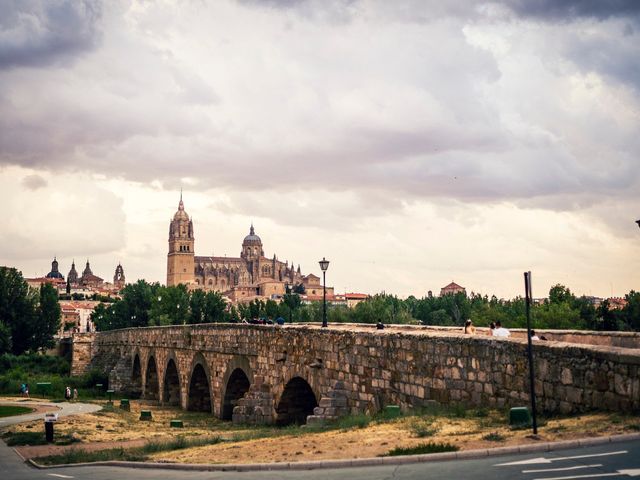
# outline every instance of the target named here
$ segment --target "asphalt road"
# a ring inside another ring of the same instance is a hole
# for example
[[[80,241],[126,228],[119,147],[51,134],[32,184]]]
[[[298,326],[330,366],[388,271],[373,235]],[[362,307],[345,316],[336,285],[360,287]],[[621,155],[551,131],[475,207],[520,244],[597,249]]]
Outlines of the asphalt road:
[[[315,479],[342,480],[346,478],[350,480],[421,480],[426,479],[469,480],[511,480],[515,479],[538,480],[627,479],[640,478],[640,440],[582,448],[476,459],[355,468],[300,471],[248,472],[203,472],[113,467],[73,467],[39,470],[25,465],[14,452],[3,443],[0,447],[0,477],[4,480],[48,480],[61,479],[96,480],[180,479],[267,480],[308,480]]]
[[[17,401],[1,401],[1,405],[12,405],[29,407],[32,406],[51,406],[46,412],[56,412],[60,416],[65,416],[84,413],[89,413],[100,410],[103,407],[93,404],[63,402],[54,404],[44,404],[41,402]],[[41,419],[44,419],[44,412],[36,413],[0,418],[0,427],[11,425],[18,423]]]

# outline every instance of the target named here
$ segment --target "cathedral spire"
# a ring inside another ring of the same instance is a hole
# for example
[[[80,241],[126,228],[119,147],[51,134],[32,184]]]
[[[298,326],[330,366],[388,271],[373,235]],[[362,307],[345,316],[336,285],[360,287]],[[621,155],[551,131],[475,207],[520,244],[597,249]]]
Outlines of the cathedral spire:
[[[250,231],[250,235],[255,235],[255,232],[254,227],[252,222],[251,221]]]
[[[184,205],[182,196],[182,189],[181,187],[180,194],[180,198],[178,210],[180,211],[184,211]]]

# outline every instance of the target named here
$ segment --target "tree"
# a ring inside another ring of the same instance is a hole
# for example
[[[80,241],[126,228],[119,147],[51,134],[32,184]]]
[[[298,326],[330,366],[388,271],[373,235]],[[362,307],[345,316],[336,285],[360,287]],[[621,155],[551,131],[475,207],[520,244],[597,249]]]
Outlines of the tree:
[[[226,303],[222,295],[218,292],[207,292],[205,298],[204,319],[205,323],[213,323],[224,322],[226,318]]]
[[[17,356],[31,348],[36,310],[37,298],[30,292],[27,284],[24,280],[21,273],[14,268],[0,267],[0,325],[0,349],[0,354],[9,350]]]
[[[549,303],[553,304],[557,304],[571,302],[575,301],[575,297],[568,288],[560,284],[557,284],[550,288],[549,295]]]
[[[39,305],[37,311],[37,321],[33,333],[31,349],[35,351],[45,348],[52,348],[55,344],[53,338],[60,326],[61,309],[58,300],[58,295],[56,290],[51,284],[42,284],[39,293]]]
[[[191,293],[190,304],[190,314],[188,323],[192,324],[196,324],[203,323],[205,318],[206,296],[205,292],[202,290],[196,290]]]
[[[296,293],[286,293],[283,297],[283,304],[288,308],[289,316],[289,322],[291,323],[293,320],[293,315],[295,311],[299,308],[301,304],[301,300],[300,296]]]

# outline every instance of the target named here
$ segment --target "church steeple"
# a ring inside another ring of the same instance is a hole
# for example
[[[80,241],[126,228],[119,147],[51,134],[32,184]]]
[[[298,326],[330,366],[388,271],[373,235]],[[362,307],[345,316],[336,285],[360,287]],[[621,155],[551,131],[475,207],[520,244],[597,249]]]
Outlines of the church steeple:
[[[184,209],[183,194],[181,189],[178,209],[174,215],[173,219],[170,223],[169,237],[168,241],[169,245],[167,271],[167,286],[174,286],[180,284],[189,284],[193,282],[195,270],[194,255],[194,245],[195,241],[194,236],[193,221]]]

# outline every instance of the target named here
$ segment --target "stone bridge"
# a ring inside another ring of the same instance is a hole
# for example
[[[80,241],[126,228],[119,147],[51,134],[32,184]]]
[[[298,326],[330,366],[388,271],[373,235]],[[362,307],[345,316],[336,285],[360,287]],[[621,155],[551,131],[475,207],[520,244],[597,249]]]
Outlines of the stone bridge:
[[[167,405],[179,405],[184,409],[210,412],[222,419],[232,419],[237,422],[282,424],[321,421],[347,414],[377,411],[386,405],[400,405],[403,409],[416,408],[435,403],[448,404],[458,403],[475,407],[503,407],[529,404],[529,393],[526,342],[517,331],[512,339],[498,339],[481,333],[471,336],[461,334],[459,329],[394,327],[379,331],[363,325],[337,325],[325,330],[312,325],[278,326],[210,324],[129,329],[74,336],[72,352],[72,374],[80,374],[92,367],[109,373],[110,387],[124,395],[140,397]],[[599,409],[629,411],[640,409],[640,336],[636,334],[584,334],[556,333],[558,340],[579,338],[581,344],[554,340],[554,332],[543,332],[550,341],[538,342],[534,345],[537,401],[544,411],[565,413]]]

